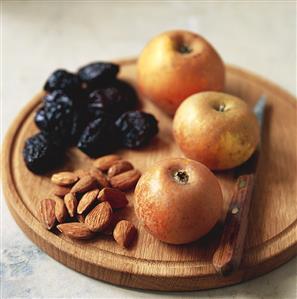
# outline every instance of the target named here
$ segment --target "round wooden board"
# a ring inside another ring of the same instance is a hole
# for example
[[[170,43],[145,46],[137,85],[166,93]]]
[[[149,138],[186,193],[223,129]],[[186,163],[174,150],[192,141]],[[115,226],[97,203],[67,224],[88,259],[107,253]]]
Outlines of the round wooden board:
[[[49,194],[50,186],[50,173],[45,176],[37,176],[28,171],[24,164],[21,153],[25,139],[37,131],[33,121],[34,113],[41,101],[42,93],[35,96],[21,112],[12,125],[4,141],[2,161],[4,193],[10,210],[18,224],[31,240],[52,257],[69,267],[89,276],[118,285],[138,288],[175,291],[180,290],[195,290],[219,287],[234,284],[266,273],[286,262],[296,254],[297,248],[296,218],[297,212],[296,161],[296,100],[285,91],[261,78],[232,66],[227,66],[226,92],[242,97],[251,107],[262,93],[268,96],[268,107],[265,121],[263,147],[256,187],[250,213],[249,227],[242,265],[237,272],[227,277],[222,277],[216,273],[211,263],[212,256],[219,240],[222,226],[218,224],[212,232],[202,239],[191,244],[179,246],[167,245],[155,239],[139,226],[133,211],[133,197],[130,193],[130,206],[122,212],[122,217],[132,220],[138,228],[139,236],[133,247],[128,250],[120,248],[113,240],[111,236],[101,236],[92,241],[81,242],[73,241],[62,236],[45,230],[36,218],[36,208],[38,201]],[[143,109],[154,114],[159,121],[160,133],[150,146],[138,151],[125,150],[118,152],[143,172],[151,165],[165,157],[183,156],[174,143],[171,133],[171,119],[148,101],[143,101]],[[60,169],[71,170],[79,168],[88,168],[93,161],[74,147],[68,151],[64,167]],[[231,172],[216,173],[223,190],[226,208],[230,199],[234,184]],[[135,85],[136,73],[135,60],[121,61],[122,66],[120,76]]]

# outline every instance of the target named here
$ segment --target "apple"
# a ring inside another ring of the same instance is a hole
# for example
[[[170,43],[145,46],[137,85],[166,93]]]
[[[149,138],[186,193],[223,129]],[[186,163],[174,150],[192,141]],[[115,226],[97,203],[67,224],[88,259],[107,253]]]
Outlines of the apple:
[[[134,206],[136,215],[147,231],[161,241],[172,244],[185,244],[196,240],[208,233],[213,227],[222,215],[223,199],[221,188],[216,177],[207,167],[200,163],[186,158],[171,158],[159,162],[144,173],[136,185],[134,200]]]
[[[259,141],[259,137],[260,133],[259,124],[255,115],[244,101],[239,98],[228,94],[217,92],[201,92],[193,95],[186,99],[180,106],[176,112],[173,122],[173,131],[176,142],[182,151],[187,157],[200,162],[204,164],[212,170],[219,170],[232,168],[237,166],[248,160],[256,148]]]
[[[150,99],[169,114],[173,115],[177,108],[184,99],[197,92],[210,90],[217,91],[222,91],[224,87],[225,70],[223,62],[216,50],[202,37],[197,34],[187,31],[178,30],[163,33],[153,38],[145,47],[141,53],[137,65],[137,80],[139,89],[142,94]]]

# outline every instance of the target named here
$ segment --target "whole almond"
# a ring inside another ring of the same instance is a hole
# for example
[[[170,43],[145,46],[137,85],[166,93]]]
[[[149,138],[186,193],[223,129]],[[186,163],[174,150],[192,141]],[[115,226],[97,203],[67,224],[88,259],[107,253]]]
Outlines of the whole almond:
[[[77,198],[76,197],[73,193],[69,193],[65,195],[64,199],[65,205],[67,209],[70,216],[70,217],[74,217],[76,213],[78,202]]]
[[[98,199],[102,202],[106,201],[110,203],[111,207],[116,209],[117,208],[122,208],[126,206],[127,206],[128,202],[127,198],[124,192],[121,191],[117,189],[111,188],[105,188],[101,190],[98,195]]]
[[[55,209],[56,202],[52,199],[44,199],[40,201],[39,212],[39,218],[42,224],[49,230],[51,230],[54,226],[56,222]]]
[[[60,198],[64,198],[65,195],[70,192],[71,188],[70,187],[62,186],[57,186],[59,185],[55,186],[54,185],[52,193],[57,196],[62,197]]]
[[[52,183],[57,184],[55,185],[66,186],[72,185],[79,180],[78,176],[71,172],[58,172],[60,173],[53,174],[51,178]]]
[[[77,213],[80,214],[81,214],[89,209],[97,199],[97,196],[99,192],[99,189],[94,189],[96,190],[89,191],[83,195],[83,196],[79,202],[77,208]]]
[[[71,189],[71,193],[75,193],[73,194],[79,193],[83,193],[91,190],[95,188],[98,184],[96,179],[90,175],[87,175],[78,180],[78,181]]]
[[[74,174],[78,176],[79,180],[80,179],[85,176],[90,174],[89,173],[87,170],[81,169],[77,169],[79,170],[74,171]]]
[[[68,213],[64,202],[61,198],[57,197],[53,198],[53,199],[55,202],[55,214],[56,218],[59,223],[64,223],[66,220],[68,216]]]
[[[124,160],[118,160],[120,161],[116,161],[108,170],[107,174],[108,178],[110,178],[116,175],[132,169],[134,168],[132,164],[128,161]]]
[[[103,173],[102,172],[102,171],[94,167],[90,171],[90,175],[94,177],[102,188],[110,186],[109,185],[109,183],[107,179]]]
[[[134,187],[138,181],[141,175],[141,174],[138,170],[134,169],[122,173],[112,177],[110,180],[110,183],[112,187],[123,191],[126,191]]]
[[[95,160],[93,163],[94,166],[102,171],[107,171],[115,162],[121,159],[118,155],[105,155],[107,156],[103,156]]]
[[[90,230],[94,232],[96,232],[104,230],[110,223],[112,219],[112,209],[109,203],[107,202],[103,202],[98,205],[89,213],[88,214],[85,219],[85,223]]]
[[[129,247],[132,243],[136,237],[137,233],[137,231],[134,225],[130,222],[126,220],[122,220],[118,222],[113,232],[113,235],[115,240],[120,246],[125,247]]]
[[[81,239],[79,240],[89,239],[93,237],[94,235],[94,233],[88,229],[88,228],[85,224],[77,222],[71,222],[73,223],[68,223],[60,224],[57,226],[58,230],[68,237],[75,239]]]

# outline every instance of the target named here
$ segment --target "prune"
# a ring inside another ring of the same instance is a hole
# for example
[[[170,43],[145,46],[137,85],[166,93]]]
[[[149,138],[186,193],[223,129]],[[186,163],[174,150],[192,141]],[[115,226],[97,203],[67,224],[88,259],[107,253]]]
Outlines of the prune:
[[[81,82],[79,78],[76,74],[74,74],[62,69],[58,69],[50,75],[46,82],[44,86],[44,90],[50,92],[54,91],[55,90],[61,90],[65,93],[69,95],[76,95],[80,93],[81,91]]]
[[[74,106],[75,109],[81,111],[81,113],[85,113],[86,112],[87,104],[87,95],[82,91],[78,94],[74,95],[70,95],[61,90],[53,90],[55,91],[49,93],[44,96],[43,101],[46,104],[50,105],[53,103],[61,102],[65,102],[69,104]]]
[[[44,100],[44,104],[36,113],[35,118],[35,122],[38,128],[43,131],[47,133],[53,141],[57,144],[62,144],[67,145],[77,141],[77,139],[81,132],[85,124],[85,120],[83,110],[79,111],[76,107],[73,101],[69,96],[58,90],[51,93],[45,96]]]
[[[81,81],[85,83],[88,89],[95,88],[107,83],[111,81],[116,78],[116,76],[119,70],[119,65],[111,63],[101,62],[95,62],[87,65],[83,67],[78,70],[78,75],[81,80]]]
[[[48,136],[43,132],[41,132],[27,139],[24,146],[23,152],[23,156],[25,163],[29,170],[37,174],[45,173],[58,165],[63,157],[64,151],[59,147],[52,143]]]
[[[53,104],[57,104],[59,102],[64,102],[70,105],[74,105],[74,102],[73,97],[71,97],[61,90],[55,90],[45,95],[43,99],[44,104],[49,105]]]
[[[116,126],[118,127],[120,134],[120,139],[122,145],[128,148],[138,148],[148,144],[151,139],[158,133],[158,123],[154,116],[148,113],[140,111],[129,111],[131,112],[126,112],[119,117],[116,122]]]
[[[96,119],[89,123],[82,133],[78,142],[77,147],[82,151],[88,155],[92,157],[97,157],[106,154],[110,153],[115,150],[118,146],[118,133],[112,117],[106,113],[102,112]]]
[[[132,109],[136,106],[138,98],[136,93],[132,86],[130,86],[126,81],[116,80],[108,86],[95,90],[89,95],[87,106],[88,112],[91,118],[96,118],[98,114],[100,114],[102,110],[114,115],[117,117],[124,112]]]

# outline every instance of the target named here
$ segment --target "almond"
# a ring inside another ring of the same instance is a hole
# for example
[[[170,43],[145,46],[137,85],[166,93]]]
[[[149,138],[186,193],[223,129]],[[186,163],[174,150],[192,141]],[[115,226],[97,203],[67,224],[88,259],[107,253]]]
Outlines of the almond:
[[[87,215],[85,219],[85,223],[90,230],[94,232],[96,232],[104,230],[110,223],[112,219],[112,209],[109,203],[107,202],[103,202],[98,205]]]
[[[110,178],[116,175],[132,169],[134,168],[132,164],[128,161],[124,160],[118,160],[120,161],[116,161],[108,170],[107,174],[108,178]]]
[[[111,186],[114,188],[124,191],[128,190],[134,187],[138,181],[141,175],[141,174],[138,170],[134,169],[122,173],[112,177],[110,180]]]
[[[60,223],[64,223],[66,220],[68,216],[67,210],[64,202],[61,198],[57,197],[53,198],[53,199],[55,202],[55,216],[58,222]]]
[[[69,193],[65,195],[64,200],[66,207],[70,216],[70,217],[74,217],[76,213],[78,202],[78,200],[77,199],[73,193]]]
[[[109,183],[107,179],[103,173],[102,172],[102,171],[94,167],[90,171],[90,175],[94,177],[102,188],[110,186],[109,185]]]
[[[83,195],[83,196],[79,202],[77,208],[77,213],[80,214],[81,214],[89,209],[93,204],[96,201],[98,193],[99,193],[99,189],[94,189],[96,190],[89,191]]]
[[[62,186],[67,186],[72,185],[79,180],[78,176],[71,172],[58,172],[60,173],[53,174],[51,178],[51,180],[54,184]]]
[[[52,191],[54,195],[58,196],[62,198],[68,193],[69,193],[71,189],[70,187],[62,186],[54,186],[53,191]]]
[[[55,206],[56,204],[54,200],[52,199],[44,199],[40,201],[39,214],[39,218],[42,224],[49,230],[51,230],[54,226],[56,221],[55,210]]]
[[[77,222],[71,222],[73,223],[69,223],[59,224],[57,227],[60,232],[69,237],[75,239],[89,239],[93,237],[94,235],[94,233],[88,229],[88,228],[85,224]]]
[[[75,193],[83,193],[89,191],[93,189],[98,186],[96,179],[90,175],[87,175],[78,180],[78,181],[73,187],[72,186],[71,193],[77,194]]]
[[[129,247],[132,243],[136,237],[137,233],[137,231],[134,225],[130,222],[126,220],[122,220],[118,222],[113,232],[113,235],[115,240],[120,246],[125,247]]]
[[[79,170],[74,171],[74,174],[78,176],[79,180],[80,179],[85,176],[90,174],[89,173],[87,170],[81,169],[77,169]]]
[[[121,159],[118,155],[105,155],[107,156],[103,156],[95,160],[93,163],[94,166],[102,171],[107,171],[115,162]]]
[[[101,190],[98,195],[98,199],[102,202],[106,201],[110,203],[111,207],[116,209],[117,208],[122,208],[126,206],[127,206],[128,202],[127,198],[124,192],[122,192],[119,190],[111,188],[105,188]]]

